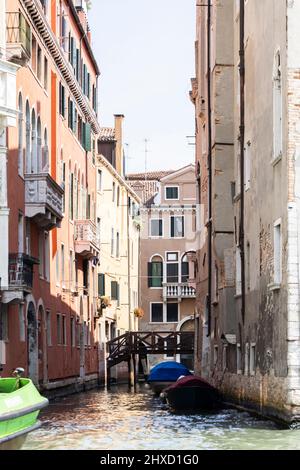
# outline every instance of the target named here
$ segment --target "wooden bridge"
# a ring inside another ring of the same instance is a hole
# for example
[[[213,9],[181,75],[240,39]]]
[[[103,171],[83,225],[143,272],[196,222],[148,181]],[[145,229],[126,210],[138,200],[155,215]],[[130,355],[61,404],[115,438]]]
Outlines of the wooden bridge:
[[[153,331],[143,332],[140,331],[136,332],[129,332],[121,336],[115,338],[107,343],[107,363],[108,381],[110,378],[110,368],[124,361],[128,362],[128,376],[132,376],[130,382],[136,383],[137,372],[136,371],[136,363],[137,357],[145,360],[148,354],[166,354],[170,355],[187,354],[193,354],[194,350],[194,332],[160,331]]]

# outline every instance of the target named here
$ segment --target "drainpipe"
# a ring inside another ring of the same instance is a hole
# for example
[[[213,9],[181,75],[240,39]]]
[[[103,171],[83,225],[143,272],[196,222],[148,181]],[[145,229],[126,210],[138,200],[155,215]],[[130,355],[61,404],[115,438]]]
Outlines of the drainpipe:
[[[211,4],[209,0],[207,18],[207,87],[208,121],[208,190],[209,191],[208,198],[208,224],[207,222],[208,230],[208,300],[207,304],[208,310],[208,327],[207,336],[211,336],[211,314],[212,292],[212,121],[211,98]]]
[[[242,297],[241,312],[243,324],[245,319],[245,290],[246,292],[245,283],[245,245],[244,222],[244,194],[245,196],[244,187],[244,154],[245,132],[245,46],[244,42],[245,30],[245,11],[244,0],[240,0],[240,65],[239,69],[240,77],[240,196],[241,194],[240,203],[240,217],[239,238],[239,242],[241,261],[241,277]]]

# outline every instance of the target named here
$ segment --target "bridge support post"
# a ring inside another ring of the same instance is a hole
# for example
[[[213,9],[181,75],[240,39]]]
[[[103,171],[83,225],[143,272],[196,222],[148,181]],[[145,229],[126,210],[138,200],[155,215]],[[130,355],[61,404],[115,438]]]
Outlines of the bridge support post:
[[[132,354],[128,360],[128,386],[131,387],[135,387],[135,386],[137,382],[137,377],[136,362],[136,358],[135,354]]]

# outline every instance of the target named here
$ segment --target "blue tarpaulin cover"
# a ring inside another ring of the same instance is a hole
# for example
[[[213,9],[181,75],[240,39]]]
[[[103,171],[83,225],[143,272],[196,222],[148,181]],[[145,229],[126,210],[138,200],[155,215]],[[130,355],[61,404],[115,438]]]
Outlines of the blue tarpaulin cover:
[[[158,364],[152,369],[148,378],[148,382],[159,381],[175,381],[181,376],[187,376],[192,374],[187,367],[180,363],[173,361],[167,361]]]

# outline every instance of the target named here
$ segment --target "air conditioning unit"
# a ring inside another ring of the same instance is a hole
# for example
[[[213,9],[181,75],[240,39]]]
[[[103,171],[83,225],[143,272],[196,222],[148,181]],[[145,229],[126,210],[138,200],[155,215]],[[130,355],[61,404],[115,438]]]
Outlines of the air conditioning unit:
[[[0,341],[0,365],[5,365],[6,363],[6,346],[5,341],[1,340]]]

